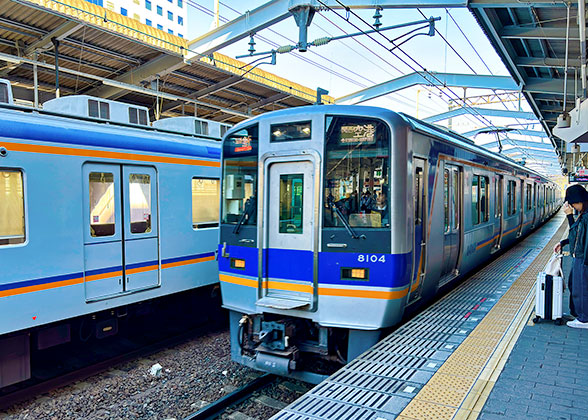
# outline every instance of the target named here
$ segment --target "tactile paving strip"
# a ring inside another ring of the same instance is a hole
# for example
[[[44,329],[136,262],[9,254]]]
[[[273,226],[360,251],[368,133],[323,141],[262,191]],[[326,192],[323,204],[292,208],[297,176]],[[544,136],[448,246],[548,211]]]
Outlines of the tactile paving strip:
[[[451,419],[466,409],[470,413],[472,392],[497,349],[531,291],[538,271],[544,266],[551,254],[553,246],[564,230],[563,216],[558,215],[536,232],[467,280],[452,292],[407,323],[272,418],[276,420],[347,419],[351,420],[434,419]]]

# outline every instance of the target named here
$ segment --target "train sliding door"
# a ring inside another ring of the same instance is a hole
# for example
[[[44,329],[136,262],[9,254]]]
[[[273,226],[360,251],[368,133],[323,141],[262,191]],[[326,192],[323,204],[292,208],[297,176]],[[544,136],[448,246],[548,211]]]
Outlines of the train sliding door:
[[[294,160],[269,158],[266,162],[264,170],[265,176],[264,185],[267,190],[264,208],[265,213],[262,230],[260,268],[259,273],[263,273],[260,279],[261,293],[257,305],[279,309],[312,309],[316,282],[317,234],[316,230],[318,214],[315,210],[316,202],[315,192],[319,192],[315,182],[315,162],[298,158]]]
[[[408,301],[412,302],[416,300],[421,296],[421,292],[425,276],[426,258],[427,216],[427,160],[415,157],[413,160],[413,188],[414,230],[413,259],[413,272]]]
[[[445,163],[443,175],[444,213],[443,266],[440,283],[442,284],[456,277],[458,273],[457,268],[460,251],[461,229],[460,219],[461,209],[461,192],[463,189],[461,186],[461,175],[459,167]]]
[[[154,168],[140,166],[101,164],[85,164],[83,168],[84,185],[83,211],[84,227],[84,277],[86,297],[88,301],[112,297],[125,292],[158,286],[160,267],[158,245],[156,175]]]

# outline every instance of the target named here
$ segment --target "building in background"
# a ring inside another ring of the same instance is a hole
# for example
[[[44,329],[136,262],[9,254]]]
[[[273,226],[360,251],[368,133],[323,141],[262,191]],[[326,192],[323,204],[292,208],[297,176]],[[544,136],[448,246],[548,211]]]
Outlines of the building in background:
[[[182,0],[85,0],[112,11],[139,21],[142,23],[181,37],[185,36],[187,32],[187,4]]]

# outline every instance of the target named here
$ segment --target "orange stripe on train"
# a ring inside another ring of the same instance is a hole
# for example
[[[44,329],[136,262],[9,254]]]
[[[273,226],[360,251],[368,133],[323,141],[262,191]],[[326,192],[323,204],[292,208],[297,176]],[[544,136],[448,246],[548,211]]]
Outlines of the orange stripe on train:
[[[0,144],[14,151],[25,152],[60,155],[93,157],[101,158],[125,160],[165,163],[171,163],[212,167],[220,167],[220,162],[216,161],[209,161],[197,159],[181,158],[147,155],[133,153],[115,152],[101,150],[70,148],[64,147],[28,144],[2,141]]]

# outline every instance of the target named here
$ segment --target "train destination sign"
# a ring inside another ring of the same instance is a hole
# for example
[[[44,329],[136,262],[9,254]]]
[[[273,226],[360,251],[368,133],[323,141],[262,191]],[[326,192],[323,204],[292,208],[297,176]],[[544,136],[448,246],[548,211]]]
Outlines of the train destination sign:
[[[374,144],[376,140],[375,136],[376,130],[375,124],[356,124],[352,125],[341,125],[340,142],[342,144],[350,145],[367,144]]]
[[[250,136],[246,136],[248,137],[242,137],[234,138],[232,139],[235,146],[233,151],[237,153],[242,152],[252,151],[251,141],[252,140]]]

